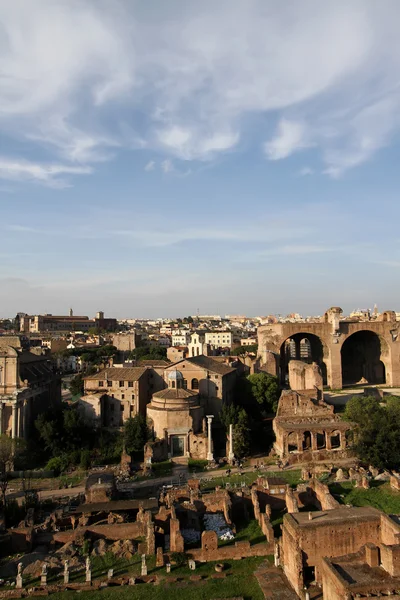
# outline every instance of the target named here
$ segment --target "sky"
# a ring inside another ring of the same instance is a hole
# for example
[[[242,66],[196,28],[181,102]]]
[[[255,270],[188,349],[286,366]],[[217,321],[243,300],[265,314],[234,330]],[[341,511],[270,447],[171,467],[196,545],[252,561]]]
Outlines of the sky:
[[[98,310],[119,318],[177,316],[192,314],[322,314],[329,306],[341,306],[346,313],[356,308],[400,309],[400,206],[399,202],[400,116],[400,5],[398,0],[338,0],[329,3],[318,0],[201,0],[0,0],[0,316],[14,316],[16,312],[66,314],[71,306],[76,314],[94,315]]]

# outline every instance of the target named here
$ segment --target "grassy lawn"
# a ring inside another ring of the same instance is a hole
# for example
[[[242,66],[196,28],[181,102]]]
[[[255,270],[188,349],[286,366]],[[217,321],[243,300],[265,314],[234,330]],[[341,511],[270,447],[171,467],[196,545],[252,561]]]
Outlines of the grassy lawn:
[[[196,571],[190,571],[188,567],[172,567],[171,576],[183,579],[175,583],[169,584],[163,580],[158,586],[147,584],[137,585],[133,588],[128,586],[109,588],[99,591],[81,592],[79,597],[95,600],[127,600],[133,598],[140,600],[176,600],[184,594],[186,600],[208,600],[212,598],[229,598],[242,596],[247,600],[263,600],[264,597],[253,574],[258,565],[266,559],[257,557],[244,559],[237,561],[225,561],[225,572],[227,576],[225,580],[209,579],[198,582],[189,581],[189,575],[210,576],[214,571],[214,563],[198,563]],[[136,555],[132,560],[129,569],[129,574],[139,575],[141,560]],[[166,575],[165,567],[157,568],[151,566],[153,561],[147,560],[149,575],[158,574],[161,578]],[[72,600],[73,591],[52,594],[53,600]]]
[[[219,477],[215,477],[209,481],[202,483],[201,486],[202,491],[211,490],[218,486],[225,487],[227,483],[231,486],[244,484],[249,486],[260,476],[269,478],[278,477],[286,481],[292,487],[296,487],[301,480],[301,470],[287,470],[289,471],[269,472],[246,472],[242,475],[238,474],[231,474],[229,478],[224,474]]]
[[[400,513],[400,492],[391,489],[390,484],[386,482],[371,482],[371,488],[367,490],[360,488],[355,488],[352,482],[336,482],[329,485],[331,492],[338,501],[344,504],[351,504],[354,506],[371,506],[381,510],[388,514],[396,514]]]

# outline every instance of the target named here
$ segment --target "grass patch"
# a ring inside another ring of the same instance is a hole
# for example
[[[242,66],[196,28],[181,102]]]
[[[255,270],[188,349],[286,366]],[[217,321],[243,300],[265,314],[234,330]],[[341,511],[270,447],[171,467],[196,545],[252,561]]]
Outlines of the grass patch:
[[[229,477],[224,474],[219,477],[209,478],[211,479],[200,484],[203,491],[214,489],[217,486],[226,487],[227,485],[231,487],[244,485],[251,486],[256,480],[260,476],[268,478],[281,478],[292,487],[296,487],[301,481],[301,470],[289,470],[287,471],[271,472],[267,471],[261,472],[246,472],[241,475],[236,473],[229,476]]]
[[[166,476],[172,474],[172,464],[169,460],[167,461],[152,463],[152,470],[155,476],[157,477]]]
[[[330,491],[338,501],[344,504],[351,504],[358,507],[365,506],[371,506],[381,510],[388,514],[396,514],[400,513],[400,492],[392,490],[388,482],[380,482],[372,481],[370,489],[355,488],[352,482],[332,483],[329,487]]]
[[[200,583],[189,581],[189,576],[193,574],[186,565],[182,567],[172,567],[171,576],[182,577],[182,582],[169,585],[162,580],[159,586],[148,584],[137,585],[133,588],[128,586],[109,588],[99,591],[81,592],[80,597],[85,600],[129,600],[133,597],[137,600],[179,600],[184,593],[186,600],[207,600],[211,598],[229,598],[241,596],[249,600],[264,600],[264,596],[253,573],[265,557],[253,557],[236,561],[225,561],[227,578],[223,580],[213,579],[208,579]],[[198,563],[195,574],[199,575],[208,576],[215,572],[214,567],[215,563]],[[75,591],[52,593],[52,600],[73,600]],[[149,575],[156,574],[163,578],[166,574],[165,567],[157,568],[152,566],[152,559],[147,561]],[[139,557],[134,557],[135,562],[129,570],[129,574],[139,574],[141,561]],[[179,584],[184,583],[184,587]]]
[[[190,472],[200,472],[205,471],[207,466],[208,466],[208,461],[206,460],[194,459],[189,459],[188,462],[188,467]]]

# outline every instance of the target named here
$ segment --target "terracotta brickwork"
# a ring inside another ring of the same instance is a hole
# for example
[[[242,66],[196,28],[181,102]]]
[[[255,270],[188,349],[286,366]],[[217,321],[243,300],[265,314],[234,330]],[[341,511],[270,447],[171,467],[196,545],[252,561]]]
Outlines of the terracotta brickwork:
[[[386,311],[380,315],[378,319],[372,320],[346,319],[342,318],[342,309],[338,307],[333,307],[326,312],[319,322],[291,323],[278,323],[265,325],[258,328],[258,345],[264,368],[271,374],[279,376],[282,382],[288,369],[288,358],[285,354],[285,342],[292,338],[296,346],[296,358],[300,359],[300,341],[305,338],[311,343],[312,357],[325,372],[326,384],[333,389],[341,389],[348,370],[353,366],[348,364],[352,354],[346,354],[346,342],[353,343],[356,338],[351,338],[356,334],[364,334],[367,341],[372,339],[376,342],[378,349],[377,356],[370,357],[370,363],[365,372],[360,371],[360,380],[370,383],[378,383],[374,379],[384,377],[382,382],[394,387],[400,386],[400,324],[396,319],[396,314],[392,311]]]

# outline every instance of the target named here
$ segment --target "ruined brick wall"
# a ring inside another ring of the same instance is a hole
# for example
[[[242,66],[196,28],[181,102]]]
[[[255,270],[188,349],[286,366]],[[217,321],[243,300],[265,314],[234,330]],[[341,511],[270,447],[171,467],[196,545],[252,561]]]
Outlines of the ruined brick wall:
[[[161,462],[168,459],[168,445],[166,439],[156,440],[152,442],[147,442],[144,447],[144,461],[146,465],[151,459],[151,462]]]
[[[346,582],[332,566],[330,559],[325,558],[321,562],[321,575],[324,600],[345,600],[348,587]]]
[[[231,516],[231,511],[232,503],[229,492],[226,490],[218,490],[213,493],[203,495],[202,498],[205,507],[205,511],[212,513],[219,512],[223,512],[225,519],[228,523],[232,523]]]
[[[313,479],[309,481],[308,487],[314,492],[315,496],[321,507],[321,510],[330,510],[335,509],[340,507],[340,505],[333,497],[330,493],[328,486],[322,483],[318,479]]]
[[[285,499],[288,513],[295,513],[299,512],[298,502],[293,490],[289,487],[287,490]]]
[[[320,583],[320,565],[323,557],[337,557],[357,552],[368,542],[378,545],[380,538],[380,513],[371,508],[371,513],[366,516],[359,515],[355,512],[351,513],[352,518],[346,519],[344,515],[341,519],[325,522],[312,519],[306,526],[298,526],[294,518],[289,514],[284,516],[282,535],[282,542],[284,566],[285,573],[296,590],[302,589],[302,572],[303,568],[302,559],[303,555],[307,557],[307,565],[315,568],[316,581]],[[347,509],[352,512],[359,509]]]
[[[215,531],[203,531],[201,540],[202,546],[198,549],[191,549],[190,553],[194,559],[205,562],[210,561],[237,560],[252,556],[265,556],[273,554],[274,550],[274,543],[261,543],[251,546],[249,541],[245,541],[237,542],[233,545],[218,547],[218,540]]]
[[[292,522],[284,517],[284,526],[282,530],[281,549],[282,550],[281,557],[283,564],[284,571],[294,589],[299,593],[303,588],[303,580],[302,571],[303,573],[302,556],[298,544],[298,535],[297,531],[294,527]]]
[[[400,542],[400,526],[392,520],[389,516],[385,514],[381,514],[380,535],[380,541],[384,544],[388,545],[399,544]]]
[[[381,560],[382,567],[393,577],[400,577],[400,545],[387,546],[382,544],[380,548]]]
[[[135,539],[146,536],[146,525],[143,523],[136,522],[134,523],[125,523],[108,525],[90,525],[86,527],[79,527],[74,530],[59,532],[54,532],[53,539],[57,542],[64,544],[68,542],[71,542],[83,536],[86,532],[95,538],[102,538],[114,541],[129,539]]]
[[[289,375],[289,385],[292,390],[318,390],[322,391],[323,387],[323,380],[320,368],[316,363],[309,364],[299,360],[290,360],[288,367]]]

